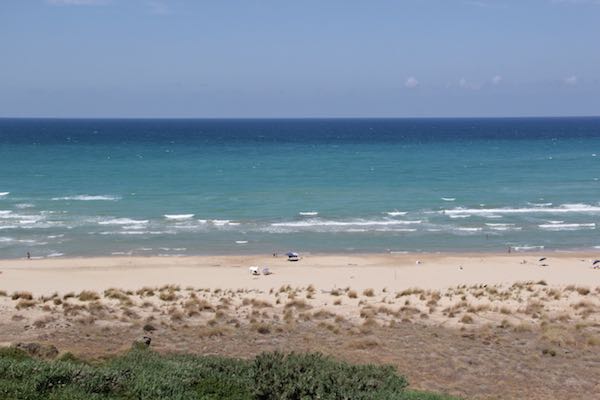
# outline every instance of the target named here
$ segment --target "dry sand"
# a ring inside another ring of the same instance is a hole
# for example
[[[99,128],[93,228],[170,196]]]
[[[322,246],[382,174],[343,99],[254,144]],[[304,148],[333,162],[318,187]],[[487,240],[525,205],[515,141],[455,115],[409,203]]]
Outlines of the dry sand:
[[[598,253],[582,254],[553,253],[549,255],[537,254],[523,254],[503,255],[499,254],[359,255],[307,255],[297,262],[288,262],[285,257],[257,256],[141,257],[74,258],[35,260],[0,260],[0,289],[8,291],[27,290],[37,294],[46,294],[54,292],[79,291],[84,289],[101,291],[110,287],[137,289],[143,286],[160,286],[167,284],[212,288],[231,289],[247,288],[264,290],[282,285],[303,286],[311,284],[320,289],[351,287],[358,290],[366,288],[398,290],[414,287],[429,289],[441,289],[463,284],[509,284],[517,281],[544,280],[551,285],[565,285],[570,284],[595,286],[600,285],[600,270],[592,269],[592,261],[600,257]],[[268,276],[251,277],[248,272],[248,266],[270,267],[273,274]],[[537,261],[542,257],[548,257],[543,262]]]

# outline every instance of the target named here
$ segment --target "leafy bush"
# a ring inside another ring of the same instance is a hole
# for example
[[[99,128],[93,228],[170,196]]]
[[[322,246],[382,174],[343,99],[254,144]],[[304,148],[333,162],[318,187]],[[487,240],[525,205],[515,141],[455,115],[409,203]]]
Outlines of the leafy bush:
[[[185,355],[160,355],[149,350],[135,349],[124,355],[98,365],[85,364],[71,355],[65,355],[54,361],[47,361],[28,357],[25,353],[17,350],[1,349],[0,354],[0,399],[5,400],[25,399],[29,400],[164,399],[239,400],[302,399],[385,399],[440,400],[444,398],[417,392],[405,392],[406,380],[397,374],[392,366],[352,365],[337,361],[319,354],[298,354],[264,353],[253,360]]]
[[[255,394],[257,399],[271,400],[330,399],[387,399],[398,398],[403,389],[407,386],[406,380],[397,374],[392,366],[376,366],[370,365],[358,366],[334,361],[319,354],[300,354],[264,353],[255,359],[253,367],[253,379],[255,383]]]

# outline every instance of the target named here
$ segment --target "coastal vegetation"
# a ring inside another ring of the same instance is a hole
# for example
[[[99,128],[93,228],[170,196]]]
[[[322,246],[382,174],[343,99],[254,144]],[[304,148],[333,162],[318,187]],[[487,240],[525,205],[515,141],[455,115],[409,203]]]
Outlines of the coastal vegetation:
[[[471,398],[487,398],[492,390],[503,398],[559,399],[592,391],[599,372],[597,362],[600,343],[600,286],[557,284],[538,279],[498,284],[462,284],[433,290],[411,286],[402,289],[303,285],[275,285],[262,288],[215,288],[173,285],[147,286],[137,290],[116,287],[82,291],[35,294],[14,289],[0,293],[3,316],[0,340],[4,346],[0,372],[0,399],[157,398],[128,391],[142,384],[162,391],[162,378],[153,376],[181,370],[173,379],[173,390],[184,390],[181,399],[191,393],[202,399],[281,398],[256,395],[256,360],[270,361],[276,370],[288,370],[289,353],[321,371],[335,371],[336,383],[344,393],[344,375],[354,368],[388,379],[410,381],[410,388]],[[223,382],[237,382],[244,391],[227,397],[223,392],[201,392],[198,372],[211,368],[223,375],[209,377],[213,388],[225,387]],[[106,381],[117,375],[119,386],[107,392],[80,391]],[[436,399],[441,398],[403,389],[400,396],[383,398]],[[143,336],[149,339],[142,352],[128,349]],[[38,383],[48,374],[52,388],[38,393]],[[58,386],[52,373],[67,377],[70,383]],[[296,384],[303,379],[285,375],[276,379]],[[316,374],[317,378],[331,381],[333,375]],[[28,358],[14,348],[27,349]],[[230,378],[231,371],[243,371]]]
[[[317,353],[301,354],[263,353],[250,360],[209,356],[177,355],[159,355],[140,344],[125,354],[100,363],[89,363],[78,359],[69,352],[52,361],[32,358],[23,350],[16,348],[5,348],[0,350],[0,398],[7,400],[15,399],[66,399],[70,400],[85,399],[226,399],[244,400],[347,399],[360,400],[374,399],[451,400],[446,396],[406,390],[407,382],[392,366],[356,365],[336,361]]]

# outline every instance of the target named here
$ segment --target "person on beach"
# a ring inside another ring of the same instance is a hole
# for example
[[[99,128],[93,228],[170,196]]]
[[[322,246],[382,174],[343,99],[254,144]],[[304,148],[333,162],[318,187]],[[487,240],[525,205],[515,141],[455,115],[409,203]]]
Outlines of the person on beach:
[[[27,251],[26,256],[29,261],[31,259],[31,255],[30,252],[28,252]]]

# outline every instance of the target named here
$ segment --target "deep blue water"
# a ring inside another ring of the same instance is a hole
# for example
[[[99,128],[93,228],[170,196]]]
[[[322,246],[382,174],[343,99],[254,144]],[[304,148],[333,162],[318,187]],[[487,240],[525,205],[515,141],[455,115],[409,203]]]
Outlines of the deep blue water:
[[[371,119],[295,120],[98,120],[0,119],[0,258],[22,257],[28,250],[34,257],[119,254],[160,255],[273,252],[291,249],[318,252],[451,251],[505,251],[509,245],[523,251],[544,247],[549,250],[590,249],[600,246],[600,118],[555,118],[551,119]]]

